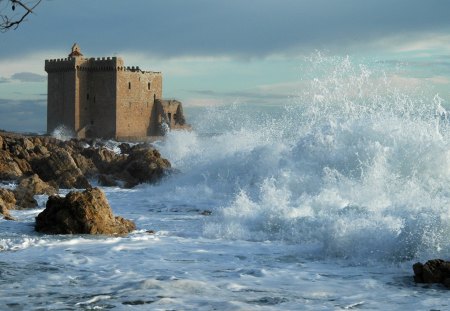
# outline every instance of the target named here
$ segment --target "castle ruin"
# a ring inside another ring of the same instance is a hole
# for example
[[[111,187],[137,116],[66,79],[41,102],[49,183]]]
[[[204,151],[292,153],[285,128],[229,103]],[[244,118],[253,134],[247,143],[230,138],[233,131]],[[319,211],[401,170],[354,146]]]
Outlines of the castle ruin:
[[[138,67],[125,67],[123,60],[119,57],[84,58],[78,45],[74,44],[68,58],[45,60],[45,70],[48,74],[47,129],[47,133],[52,133],[56,128],[63,126],[69,129],[79,138],[110,138],[118,140],[145,140],[152,136],[163,136],[167,128],[176,129],[182,129],[187,127],[183,113],[182,104],[177,100],[162,100],[162,72],[143,71]]]

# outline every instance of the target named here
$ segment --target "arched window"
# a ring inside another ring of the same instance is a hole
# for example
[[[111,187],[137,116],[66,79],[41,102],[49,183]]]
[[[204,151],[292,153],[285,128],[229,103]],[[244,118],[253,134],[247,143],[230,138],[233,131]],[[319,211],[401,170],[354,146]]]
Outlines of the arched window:
[[[129,82],[128,85],[128,89],[131,89],[131,82]]]

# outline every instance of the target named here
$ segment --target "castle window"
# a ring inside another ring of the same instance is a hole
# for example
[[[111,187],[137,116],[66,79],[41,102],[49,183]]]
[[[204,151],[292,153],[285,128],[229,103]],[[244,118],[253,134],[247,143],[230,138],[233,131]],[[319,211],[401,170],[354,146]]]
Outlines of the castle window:
[[[128,89],[131,89],[131,82],[129,82],[128,85]]]
[[[150,82],[148,82],[148,90],[150,90],[151,86]]]

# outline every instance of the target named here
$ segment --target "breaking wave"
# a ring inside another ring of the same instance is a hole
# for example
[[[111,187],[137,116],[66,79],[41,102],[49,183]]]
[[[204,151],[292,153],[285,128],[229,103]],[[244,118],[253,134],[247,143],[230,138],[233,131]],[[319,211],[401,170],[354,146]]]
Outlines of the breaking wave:
[[[348,58],[327,58],[317,54],[309,60],[311,75],[297,97],[281,108],[268,108],[240,105],[205,109],[194,127],[198,132],[171,132],[160,147],[162,151],[182,173],[159,187],[173,187],[175,193],[188,201],[209,202],[214,215],[206,219],[203,233],[206,237],[260,241],[280,240],[301,245],[313,245],[322,254],[329,256],[403,260],[425,256],[450,256],[450,250],[450,134],[447,113],[439,96],[430,96],[398,83],[397,79],[382,69],[354,63]]]

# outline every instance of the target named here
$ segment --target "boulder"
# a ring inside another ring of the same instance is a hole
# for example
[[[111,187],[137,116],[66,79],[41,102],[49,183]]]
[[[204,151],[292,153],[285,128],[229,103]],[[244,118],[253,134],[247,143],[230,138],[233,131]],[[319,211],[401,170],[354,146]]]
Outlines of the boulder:
[[[161,179],[165,174],[168,169],[170,169],[171,165],[169,161],[161,157],[160,153],[156,149],[150,148],[146,148],[142,149],[133,149],[124,164],[124,171],[122,175],[126,182],[126,186],[131,187],[144,182],[155,182]]]
[[[14,191],[17,207],[25,209],[28,208],[33,208],[37,206],[37,202],[34,198],[34,195],[46,194],[47,195],[53,195],[57,194],[58,190],[56,188],[41,180],[37,174],[28,177],[22,178],[20,182]]]
[[[16,203],[15,197],[13,192],[9,190],[0,188],[0,214],[2,214],[4,218],[5,219],[10,220],[14,220],[14,218],[10,215],[9,210],[14,208]]]
[[[16,179],[22,176],[22,171],[19,166],[14,159],[10,154],[8,151],[0,149],[0,180],[9,180]]]
[[[36,231],[51,234],[108,234],[106,235],[117,234],[121,235],[131,232],[136,228],[134,223],[121,217],[115,217],[112,212],[104,193],[99,188],[89,188],[82,192],[70,192],[66,197],[50,196],[47,202],[45,210],[36,217]]]
[[[435,259],[427,261],[425,264],[418,262],[413,265],[414,276],[414,280],[418,283],[441,283],[450,289],[450,261],[445,261],[441,259]]]
[[[91,147],[83,150],[82,155],[89,159],[91,159],[94,164],[100,173],[110,173],[113,171],[117,170],[120,165],[127,156],[119,155],[112,151],[104,147],[95,148]]]
[[[90,187],[90,185],[86,178],[76,164],[69,152],[63,149],[58,148],[48,156],[43,158],[33,160],[32,165],[34,172],[38,174],[41,179],[47,182],[54,181],[59,187],[68,189],[75,188],[81,189]]]

